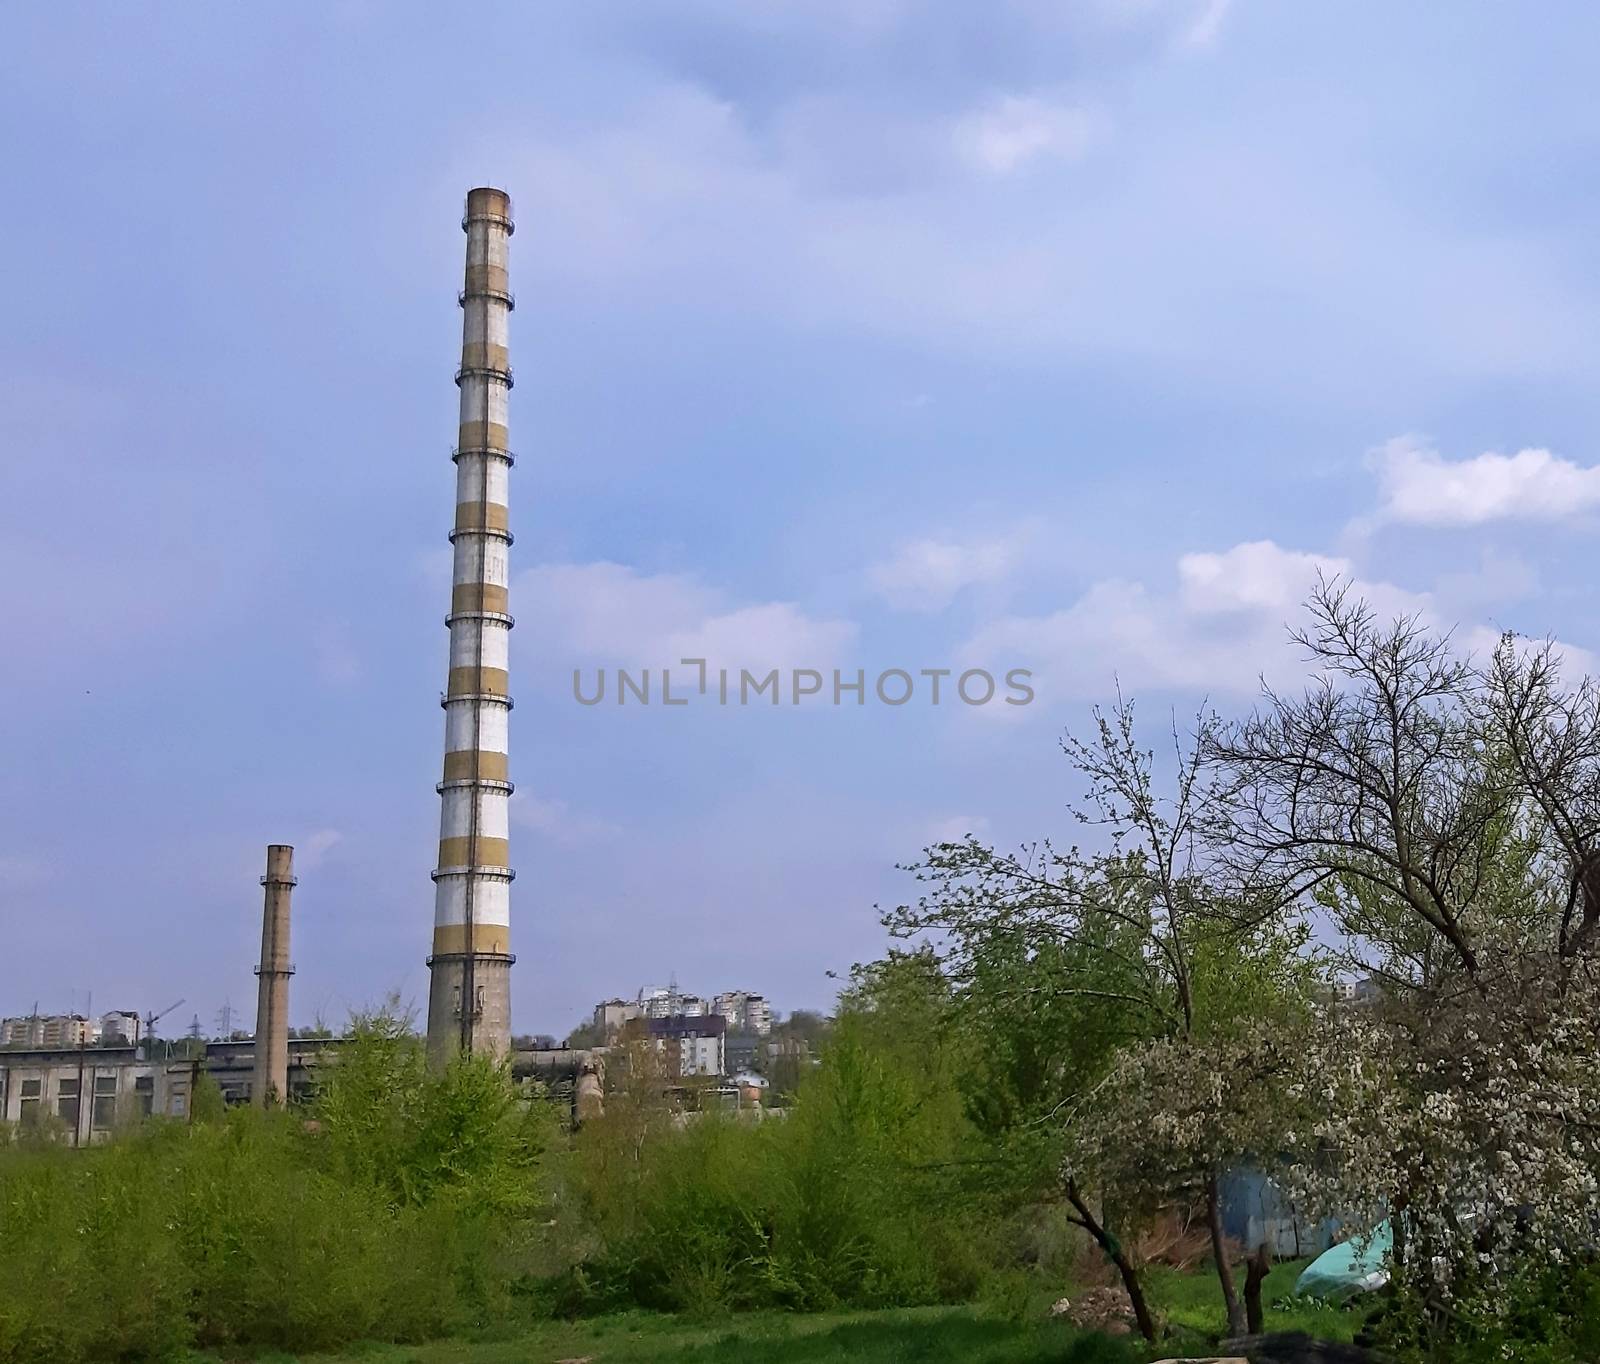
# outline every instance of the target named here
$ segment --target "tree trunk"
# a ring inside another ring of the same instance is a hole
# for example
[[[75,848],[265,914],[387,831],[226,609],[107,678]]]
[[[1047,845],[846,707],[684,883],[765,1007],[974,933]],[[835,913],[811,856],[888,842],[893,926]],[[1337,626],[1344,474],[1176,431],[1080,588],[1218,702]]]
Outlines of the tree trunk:
[[[1264,1328],[1264,1316],[1262,1300],[1262,1286],[1271,1268],[1271,1258],[1267,1244],[1263,1240],[1247,1263],[1244,1297],[1245,1303],[1247,1332],[1252,1335],[1262,1334]]]
[[[1391,1260],[1395,1271],[1394,1277],[1398,1280],[1406,1266],[1408,1243],[1407,1227],[1405,1217],[1409,1194],[1403,1191],[1391,1202],[1390,1221],[1392,1240]]]
[[[1079,1190],[1075,1181],[1069,1180],[1066,1186],[1066,1196],[1076,1215],[1075,1221],[1085,1228],[1118,1270],[1139,1329],[1147,1341],[1155,1342],[1157,1335],[1156,1328],[1136,1269],[1117,1240],[1094,1215]]]
[[[1244,1311],[1237,1292],[1221,1220],[1220,1178],[1214,1170],[1207,1183],[1206,1197],[1208,1223],[1216,1270],[1226,1310],[1229,1336],[1244,1335],[1245,1325]]]

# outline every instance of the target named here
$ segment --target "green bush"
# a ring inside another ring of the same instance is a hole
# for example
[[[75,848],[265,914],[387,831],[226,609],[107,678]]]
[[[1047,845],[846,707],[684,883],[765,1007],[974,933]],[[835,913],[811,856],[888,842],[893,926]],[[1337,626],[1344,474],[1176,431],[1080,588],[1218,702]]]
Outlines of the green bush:
[[[844,1306],[910,1305],[971,1298],[993,1259],[996,1222],[989,1195],[962,1182],[974,1141],[955,1091],[930,1093],[922,1078],[864,1043],[846,1023],[785,1117],[754,1123],[712,1113],[675,1121],[644,1094],[624,1091],[609,1101],[607,1115],[584,1130],[564,1182],[577,1241],[590,1236],[577,1268],[534,1288],[550,1311],[608,1310],[621,1301],[668,1310],[703,1312],[761,1307],[815,1310]]]
[[[419,1340],[505,1311],[526,1242],[539,1222],[538,1157],[554,1132],[543,1105],[520,1104],[503,1069],[481,1060],[464,1061],[435,1076],[423,1064],[420,1046],[402,1024],[381,1015],[365,1022],[332,1071],[312,1112],[215,1111],[189,1125],[154,1119],[105,1146],[77,1152],[49,1142],[0,1147],[0,1363],[168,1359],[188,1348],[324,1350],[362,1339]]]
[[[1448,1310],[1442,1310],[1429,1285],[1401,1284],[1387,1298],[1373,1323],[1372,1334],[1398,1358],[1423,1364],[1497,1364],[1508,1359],[1524,1364],[1591,1364],[1600,1359],[1600,1264],[1593,1257],[1577,1260],[1518,1259],[1520,1247],[1502,1249],[1500,1272],[1493,1282],[1476,1283],[1459,1275]]]

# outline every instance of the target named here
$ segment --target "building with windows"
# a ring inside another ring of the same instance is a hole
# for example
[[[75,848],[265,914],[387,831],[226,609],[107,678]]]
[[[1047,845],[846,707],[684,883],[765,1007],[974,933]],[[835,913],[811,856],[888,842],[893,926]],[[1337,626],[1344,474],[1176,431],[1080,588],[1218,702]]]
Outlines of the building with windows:
[[[0,1046],[11,1047],[50,1048],[77,1047],[91,1045],[98,1034],[98,1025],[82,1015],[34,1015],[0,1019]]]
[[[142,1040],[142,1021],[137,1011],[119,1010],[104,1014],[96,1022],[98,1041],[103,1045],[112,1045],[118,1042],[128,1045],[135,1045]]]
[[[643,1006],[638,1002],[615,998],[598,1003],[593,1010],[593,1024],[607,1040],[619,1033],[626,1023],[641,1016]]]
[[[699,996],[681,992],[675,982],[665,987],[655,987],[640,992],[637,1003],[639,1015],[648,1018],[664,1018],[682,1016],[700,1016],[709,1012],[706,1001]]]
[[[216,1083],[226,1103],[239,1104],[251,1101],[254,1078],[254,1041],[211,1042],[192,1058],[151,1060],[133,1046],[25,1048],[0,1051],[0,1121],[23,1126],[60,1124],[64,1141],[81,1146],[108,1139],[116,1128],[138,1119],[157,1115],[180,1119],[188,1118],[195,1087],[205,1075]],[[294,1039],[289,1042],[289,1096],[299,1098],[311,1092],[313,1068],[339,1044],[335,1039]]]
[[[612,998],[598,1003],[593,1009],[593,1024],[607,1037],[615,1036],[629,1022],[638,1018],[657,1019],[714,1015],[724,1018],[728,1033],[766,1036],[772,1027],[772,1011],[764,996],[745,990],[724,992],[709,1000],[698,995],[681,991],[675,982],[667,986],[642,989],[634,999]]]
[[[667,1078],[674,1079],[695,1076],[720,1077],[726,1074],[725,1038],[727,1022],[719,1016],[703,1014],[634,1019],[624,1026],[622,1037],[625,1042],[644,1042],[650,1044],[663,1057]]]
[[[0,1019],[0,1047],[46,1049],[115,1044],[118,1040],[127,1045],[137,1044],[142,1034],[141,1021],[137,1012],[118,1010],[93,1018],[75,1014],[55,1015],[36,1014]]]
[[[770,1033],[772,1022],[771,1008],[763,996],[744,990],[736,990],[717,994],[710,1010],[726,1019],[729,1031],[765,1036]]]

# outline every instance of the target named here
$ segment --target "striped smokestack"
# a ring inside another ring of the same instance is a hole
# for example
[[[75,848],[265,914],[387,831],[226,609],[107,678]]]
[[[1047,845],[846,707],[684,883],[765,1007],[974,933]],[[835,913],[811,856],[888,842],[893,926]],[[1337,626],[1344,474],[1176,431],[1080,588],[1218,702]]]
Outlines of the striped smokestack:
[[[460,406],[454,529],[454,564],[447,693],[441,815],[429,1005],[428,1048],[435,1065],[462,1051],[504,1055],[510,1044],[509,966],[509,900],[508,805],[513,786],[508,779],[508,640],[513,618],[508,614],[508,472],[514,460],[508,445],[507,396],[513,381],[508,359],[508,315],[513,305],[508,282],[508,244],[513,228],[509,195],[496,188],[471,189],[462,225],[467,235],[462,356],[457,378]]]

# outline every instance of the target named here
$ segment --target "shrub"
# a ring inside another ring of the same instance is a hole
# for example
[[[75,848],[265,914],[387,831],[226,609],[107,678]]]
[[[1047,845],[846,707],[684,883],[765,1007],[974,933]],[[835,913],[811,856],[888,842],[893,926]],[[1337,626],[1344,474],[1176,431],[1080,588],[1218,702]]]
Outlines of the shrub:
[[[383,1014],[368,1020],[331,1072],[309,1132],[301,1113],[197,1107],[192,1125],[158,1119],[134,1126],[109,1145],[78,1151],[45,1142],[0,1147],[0,1363],[168,1359],[188,1348],[328,1350],[361,1339],[418,1340],[505,1310],[519,1255],[541,1218],[537,1161],[554,1131],[545,1106],[520,1104],[503,1067],[470,1059],[432,1075],[404,1025]]]
[[[993,1255],[996,1222],[987,1194],[964,1185],[960,1176],[973,1140],[955,1092],[929,1094],[924,1083],[843,1027],[786,1118],[753,1124],[715,1113],[673,1118],[643,1083],[626,1085],[608,1104],[607,1115],[584,1129],[567,1176],[568,1226],[579,1265],[535,1292],[549,1309],[576,1312],[608,1307],[621,1297],[652,1308],[704,1312],[761,1306],[811,1310],[840,1306],[908,1305],[970,1298]]]

